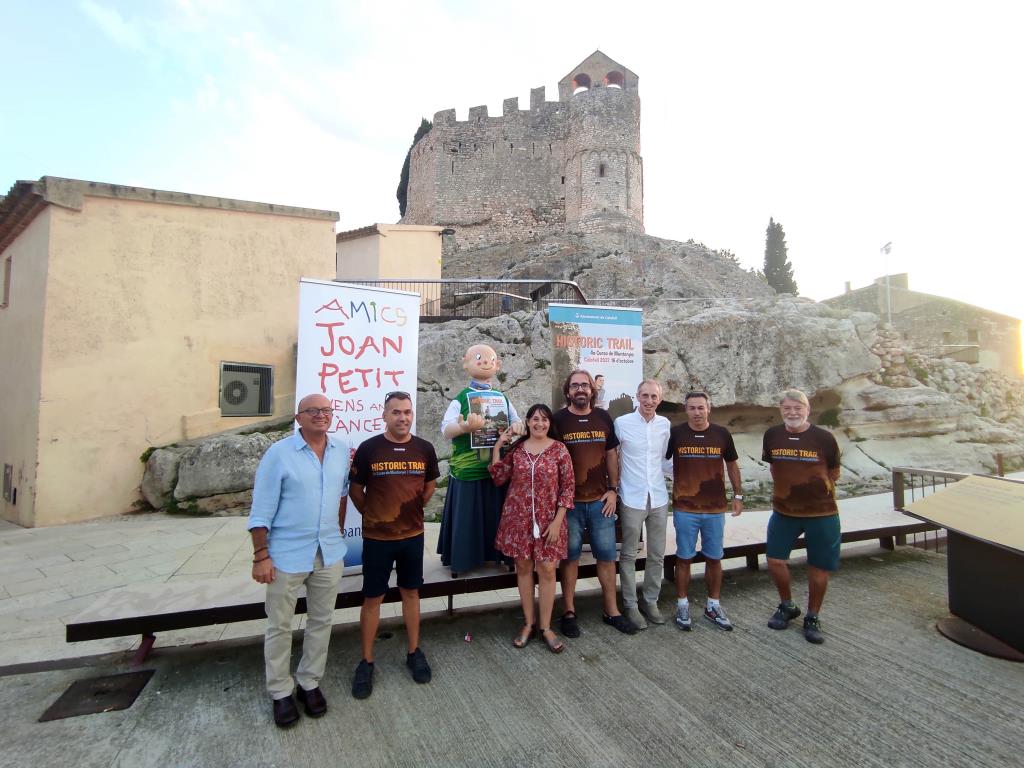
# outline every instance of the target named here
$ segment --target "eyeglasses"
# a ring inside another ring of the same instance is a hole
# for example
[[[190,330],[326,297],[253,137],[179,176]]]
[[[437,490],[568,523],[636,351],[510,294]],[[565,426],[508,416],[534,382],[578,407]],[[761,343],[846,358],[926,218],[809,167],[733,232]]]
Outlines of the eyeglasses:
[[[334,409],[330,407],[324,408],[308,408],[298,412],[301,415],[305,415],[311,418],[321,415],[329,417],[333,415]]]
[[[385,406],[391,399],[401,399],[412,400],[410,394],[404,391],[393,391],[386,394],[384,401]]]
[[[569,390],[583,390],[590,389],[591,385],[588,383],[569,383]]]

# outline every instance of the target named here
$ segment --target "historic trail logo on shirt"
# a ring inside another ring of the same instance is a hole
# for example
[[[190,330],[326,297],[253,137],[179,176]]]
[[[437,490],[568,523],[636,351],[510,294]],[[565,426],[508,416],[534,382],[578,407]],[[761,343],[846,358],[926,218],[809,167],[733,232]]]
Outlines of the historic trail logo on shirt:
[[[792,448],[771,448],[770,453],[772,460],[791,461],[815,462],[819,461],[819,455],[816,450],[812,450]]]

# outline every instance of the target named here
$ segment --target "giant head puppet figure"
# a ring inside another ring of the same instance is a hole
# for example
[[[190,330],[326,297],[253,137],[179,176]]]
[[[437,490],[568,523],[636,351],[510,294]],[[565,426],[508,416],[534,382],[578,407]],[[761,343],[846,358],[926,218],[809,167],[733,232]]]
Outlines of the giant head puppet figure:
[[[501,369],[501,361],[493,348],[484,344],[476,344],[469,347],[464,354],[462,363],[463,368],[470,378],[469,387],[475,389],[486,390],[491,388],[493,380]],[[450,439],[479,430],[485,425],[485,419],[483,415],[472,411],[465,416],[460,413],[457,421],[446,424],[443,431],[444,435]],[[515,434],[524,434],[524,428],[521,421],[517,420],[511,424]]]
[[[472,570],[487,562],[498,562],[503,556],[493,547],[504,498],[504,489],[494,485],[487,469],[491,456],[491,449],[501,431],[510,426],[518,435],[526,431],[513,405],[504,394],[491,387],[502,365],[491,346],[475,343],[466,350],[461,363],[470,380],[454,397],[445,413],[441,428],[442,434],[453,442],[449,461],[450,475],[438,545],[442,563],[450,567],[453,575]]]

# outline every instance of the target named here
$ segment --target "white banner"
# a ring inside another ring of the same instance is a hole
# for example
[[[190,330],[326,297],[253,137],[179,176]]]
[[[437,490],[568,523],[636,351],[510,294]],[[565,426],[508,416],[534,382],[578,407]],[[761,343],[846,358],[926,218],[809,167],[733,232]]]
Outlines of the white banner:
[[[330,399],[335,410],[331,433],[348,444],[352,452],[364,440],[384,431],[383,402],[386,394],[398,390],[410,394],[415,412],[418,350],[419,294],[303,278],[300,282],[296,392],[296,403],[308,394],[321,393]],[[346,520],[346,569],[362,565],[362,517],[350,500]]]

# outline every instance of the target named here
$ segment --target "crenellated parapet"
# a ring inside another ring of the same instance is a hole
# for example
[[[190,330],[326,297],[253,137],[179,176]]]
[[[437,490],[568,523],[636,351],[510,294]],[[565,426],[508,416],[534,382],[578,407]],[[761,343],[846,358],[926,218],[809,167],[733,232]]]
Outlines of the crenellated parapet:
[[[503,100],[501,115],[491,116],[486,105],[470,107],[466,120],[457,120],[454,108],[436,112],[432,128],[412,149],[407,209],[401,223],[437,225],[454,228],[459,245],[478,245],[531,239],[554,230],[594,231],[604,227],[643,232],[642,189],[642,161],[640,157],[638,80],[634,74],[597,51],[559,83],[559,100],[547,102],[545,87],[531,88],[529,109],[520,109],[517,96]],[[583,70],[598,73],[592,78]]]

